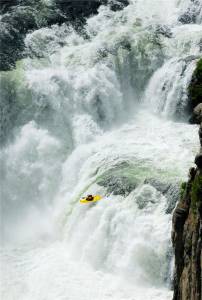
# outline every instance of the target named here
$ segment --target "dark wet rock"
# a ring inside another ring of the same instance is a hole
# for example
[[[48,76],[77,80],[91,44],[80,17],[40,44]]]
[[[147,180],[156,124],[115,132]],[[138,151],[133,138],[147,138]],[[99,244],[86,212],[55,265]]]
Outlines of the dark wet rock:
[[[55,0],[57,6],[68,18],[71,17],[73,21],[74,20],[79,17],[84,19],[89,16],[97,13],[97,11],[100,5],[104,5],[108,4],[112,10],[116,11],[121,9],[125,6],[129,4],[128,0],[119,0],[115,1],[101,0],[97,1],[87,0],[79,0],[75,1],[75,0],[71,1],[59,0]]]
[[[200,300],[201,298],[200,277],[201,271],[200,262],[201,248],[200,232],[199,227],[201,222],[197,215],[194,216],[189,210],[189,206],[185,207],[179,205],[176,209],[173,216],[173,224],[172,241],[174,246],[175,262],[174,289],[173,300]]]
[[[129,0],[116,0],[114,1],[108,1],[109,4],[111,9],[114,11],[120,10],[122,9],[129,4]]]
[[[200,125],[199,132],[199,136],[200,144],[202,147],[202,122]]]
[[[197,155],[195,158],[195,164],[197,165],[198,169],[202,169],[202,152],[198,154]]]
[[[189,210],[188,206],[183,207],[177,206],[173,214],[173,229],[174,231],[173,233],[172,240],[174,241],[176,240],[176,236],[174,234],[175,231],[181,231],[184,225],[186,219],[188,215]]]
[[[200,103],[194,108],[192,116],[190,119],[190,123],[193,124],[200,124],[202,121],[202,103]]]
[[[55,2],[57,7],[62,14],[65,20],[65,22],[78,22],[80,26],[83,22],[85,22],[86,18],[92,15],[96,14],[101,2],[97,1],[84,0],[72,1],[56,0]]]
[[[174,293],[173,300],[200,300],[201,295],[200,288],[200,274],[201,272],[200,263],[201,247],[199,251],[199,244],[201,245],[199,228],[200,220],[197,215],[190,211],[190,207],[184,203],[179,203],[173,214],[173,221],[172,240],[174,248],[175,258],[175,264],[174,287]]]
[[[191,82],[190,83],[188,89],[189,102],[190,110],[193,111],[193,110],[198,104],[202,103],[202,59],[199,59],[197,63],[196,68],[192,76]],[[191,117],[191,122],[193,122],[192,119]]]
[[[197,171],[198,170],[194,167],[191,167],[189,170],[189,175],[188,173],[189,181],[193,181],[196,175]]]

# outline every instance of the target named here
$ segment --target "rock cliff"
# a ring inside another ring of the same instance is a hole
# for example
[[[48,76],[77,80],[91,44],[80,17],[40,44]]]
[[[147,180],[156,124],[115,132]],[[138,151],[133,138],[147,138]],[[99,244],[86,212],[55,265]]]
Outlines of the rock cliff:
[[[197,101],[198,104],[195,108],[191,119],[192,123],[199,124],[200,128],[199,127],[200,150],[195,159],[196,167],[192,167],[189,172],[189,178],[187,182],[182,184],[181,189],[181,198],[173,213],[173,217],[172,240],[174,249],[175,261],[174,284],[174,293],[173,300],[202,300],[201,272],[202,258],[202,103],[198,103],[202,98],[202,93],[200,93],[202,86],[202,81],[199,76],[201,69],[202,59],[198,63],[198,64],[189,88],[193,102]]]

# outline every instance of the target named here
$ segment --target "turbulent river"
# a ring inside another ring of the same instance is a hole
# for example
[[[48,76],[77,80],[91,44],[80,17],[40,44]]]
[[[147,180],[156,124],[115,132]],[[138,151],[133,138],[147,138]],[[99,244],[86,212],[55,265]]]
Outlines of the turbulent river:
[[[26,35],[25,41],[27,57],[17,62],[16,68],[11,71],[1,72],[1,91],[5,96],[11,87],[15,97],[14,103],[4,103],[4,119],[9,121],[6,128],[8,139],[1,151],[1,208],[2,212],[1,229],[1,294],[3,300],[172,300],[173,253],[170,240],[172,211],[178,198],[180,184],[186,177],[198,147],[196,126],[188,124],[187,107],[187,88],[201,50],[200,44],[202,37],[202,12],[199,0],[199,10],[195,23],[184,24],[178,20],[188,9],[196,9],[194,1],[182,0],[131,0],[129,5],[120,11],[113,12],[106,6],[101,6],[97,15],[89,18],[82,33],[76,32],[71,26],[59,25],[39,29]],[[78,200],[86,194],[102,194],[103,200],[94,205],[81,205]]]

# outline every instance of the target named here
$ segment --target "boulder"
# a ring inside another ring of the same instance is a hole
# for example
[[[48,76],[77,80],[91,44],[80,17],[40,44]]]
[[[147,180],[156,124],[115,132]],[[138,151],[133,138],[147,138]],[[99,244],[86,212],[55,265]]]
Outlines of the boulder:
[[[192,166],[189,170],[188,177],[189,177],[189,181],[192,182],[194,179],[196,175],[197,171],[197,169],[193,167]]]
[[[188,215],[188,211],[189,211],[188,207],[184,206],[186,207],[181,207],[178,205],[174,211],[173,216],[173,227],[174,231],[179,230],[180,228],[182,229],[184,225],[186,219]]]
[[[200,153],[196,155],[195,159],[195,163],[200,170],[202,169],[202,152],[200,152]]]
[[[71,17],[73,21],[74,20],[80,18],[84,19],[89,16],[97,13],[97,11],[100,5],[104,5],[109,4],[111,9],[115,11],[121,9],[125,6],[129,4],[128,0],[118,0],[113,2],[108,0],[93,0],[95,1],[89,0],[76,0],[78,1],[72,0],[68,1],[60,0],[55,0],[55,2],[57,6],[68,18]]]
[[[200,124],[202,121],[202,103],[199,103],[194,109],[193,113],[190,119],[190,123],[193,124]]]

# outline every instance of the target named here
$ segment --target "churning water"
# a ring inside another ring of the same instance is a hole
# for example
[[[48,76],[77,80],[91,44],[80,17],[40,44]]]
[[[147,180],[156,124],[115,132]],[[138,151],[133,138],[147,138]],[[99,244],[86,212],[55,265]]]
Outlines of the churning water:
[[[178,195],[178,185],[186,178],[188,169],[198,148],[196,126],[186,124],[187,88],[198,58],[201,54],[200,42],[202,37],[202,12],[200,4],[187,0],[131,0],[129,6],[115,13],[105,6],[100,7],[98,15],[89,18],[85,27],[85,34],[79,34],[66,25],[43,28],[26,35],[25,42],[28,58],[19,61],[15,70],[1,73],[2,81],[1,91],[7,101],[10,86],[13,91],[15,102],[4,101],[4,132],[9,140],[1,150],[1,192],[2,226],[1,295],[4,300],[153,300],[171,300],[172,254],[170,239],[171,223],[171,213]],[[79,198],[89,193],[103,195],[103,200],[94,205],[79,205]],[[181,24],[178,18],[189,9],[198,13],[194,24]]]

